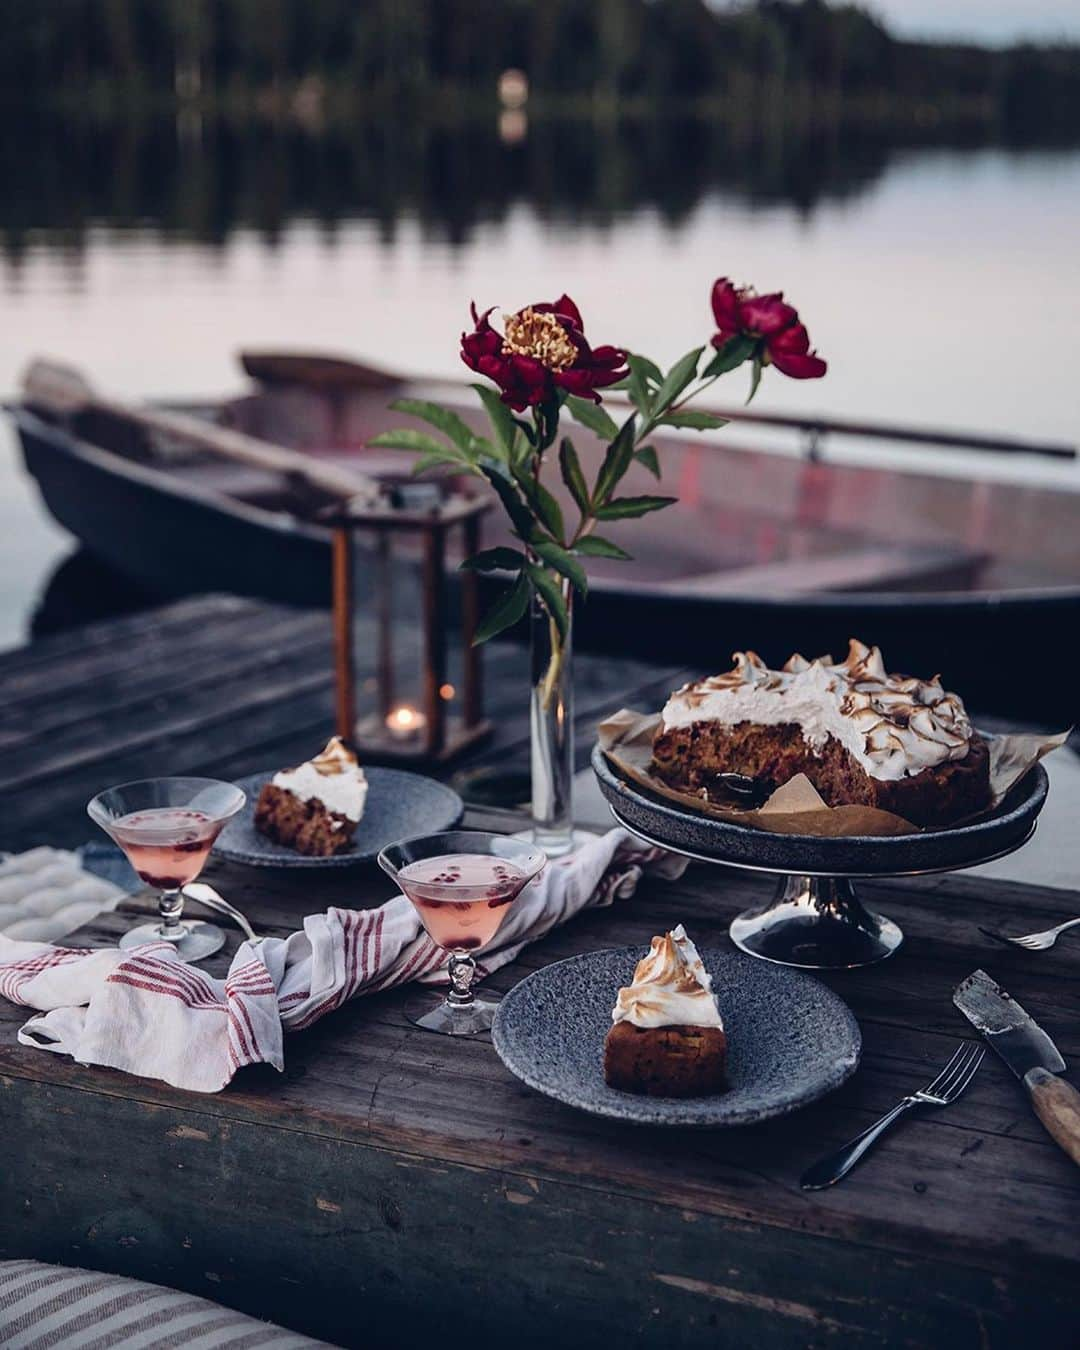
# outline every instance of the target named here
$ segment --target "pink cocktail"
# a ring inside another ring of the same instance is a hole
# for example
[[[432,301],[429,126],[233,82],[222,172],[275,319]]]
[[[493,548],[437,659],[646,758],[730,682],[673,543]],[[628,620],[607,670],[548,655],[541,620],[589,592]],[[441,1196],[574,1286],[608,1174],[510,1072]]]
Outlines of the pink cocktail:
[[[427,931],[437,944],[451,951],[476,950],[489,944],[497,932],[508,909],[529,878],[514,862],[494,855],[476,854],[449,854],[410,863],[397,874],[398,884],[413,902]],[[439,892],[450,892],[445,898]]]
[[[205,778],[167,777],[123,784],[100,793],[87,805],[89,814],[123,850],[140,879],[158,890],[159,921],[137,926],[122,936],[120,946],[125,948],[160,940],[172,942],[181,958],[190,962],[210,955],[223,945],[225,935],[214,923],[183,920],[183,887],[194,881],[202,871],[214,843],[227,821],[245,804],[245,794],[233,784]]]
[[[175,889],[194,881],[200,874],[221,827],[203,811],[181,808],[158,807],[129,813],[113,821],[108,832],[123,848],[133,868],[144,882],[163,890]]]
[[[430,938],[450,953],[448,968],[451,988],[445,1003],[412,1016],[415,1022],[426,1029],[454,1035],[470,1035],[490,1027],[497,1001],[477,999],[471,988],[477,968],[473,954],[490,945],[520,893],[540,873],[546,861],[545,855],[531,845],[506,837],[477,832],[456,831],[403,841],[380,852],[379,862],[413,904]]]

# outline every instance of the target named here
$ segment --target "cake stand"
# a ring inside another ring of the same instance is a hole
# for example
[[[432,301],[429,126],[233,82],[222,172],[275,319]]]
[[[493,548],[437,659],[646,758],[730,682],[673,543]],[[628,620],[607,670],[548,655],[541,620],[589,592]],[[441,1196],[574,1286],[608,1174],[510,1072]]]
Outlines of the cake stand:
[[[1031,839],[1048,792],[1048,778],[1042,766],[1036,764],[991,815],[970,824],[912,835],[827,837],[776,833],[706,816],[659,797],[624,779],[597,745],[591,758],[595,775],[616,821],[646,842],[699,861],[773,875],[779,878],[773,899],[736,916],[729,929],[733,942],[750,955],[781,964],[814,969],[851,968],[871,964],[892,955],[903,943],[903,932],[893,920],[870,909],[860,899],[856,885],[859,879],[914,876],[959,870],[1010,855]]]

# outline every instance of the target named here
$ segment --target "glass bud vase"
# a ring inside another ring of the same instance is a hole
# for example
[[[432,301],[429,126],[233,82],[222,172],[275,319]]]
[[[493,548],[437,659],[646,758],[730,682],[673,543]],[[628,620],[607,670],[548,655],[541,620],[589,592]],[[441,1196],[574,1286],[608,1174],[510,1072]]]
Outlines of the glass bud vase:
[[[572,816],[573,736],[572,628],[573,616],[571,587],[562,577],[556,578],[564,597],[569,618],[566,636],[562,635],[535,594],[531,600],[531,787],[534,843],[551,858],[569,852],[573,843]]]

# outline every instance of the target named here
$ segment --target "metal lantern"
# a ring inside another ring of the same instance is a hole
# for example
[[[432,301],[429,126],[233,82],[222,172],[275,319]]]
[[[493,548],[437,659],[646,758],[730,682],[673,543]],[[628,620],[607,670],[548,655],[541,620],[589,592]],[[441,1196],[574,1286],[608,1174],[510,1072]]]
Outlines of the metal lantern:
[[[461,557],[479,550],[480,518],[491,506],[490,500],[458,494],[444,496],[437,485],[420,483],[400,487],[375,504],[352,505],[326,520],[333,532],[333,601],[337,732],[365,758],[419,763],[449,760],[490,733],[491,725],[484,719],[480,651],[472,644],[478,621],[479,594],[476,573],[460,572],[460,624],[450,625],[446,562],[454,531],[460,531]]]

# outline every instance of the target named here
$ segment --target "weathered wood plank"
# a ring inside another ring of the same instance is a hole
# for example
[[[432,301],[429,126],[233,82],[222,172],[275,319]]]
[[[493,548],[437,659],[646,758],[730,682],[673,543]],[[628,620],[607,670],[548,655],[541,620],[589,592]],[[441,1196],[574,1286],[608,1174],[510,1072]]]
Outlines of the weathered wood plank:
[[[711,1136],[625,1131],[562,1108],[524,1089],[506,1074],[486,1043],[441,1043],[403,1023],[398,992],[360,1001],[288,1043],[288,1070],[283,1079],[270,1071],[247,1071],[229,1091],[205,1103],[164,1087],[55,1061],[32,1050],[0,1049],[0,1069],[35,1079],[100,1090],[161,1105],[344,1138],[446,1162],[523,1169],[548,1180],[572,1169],[581,1180],[717,1215],[872,1244],[909,1257],[929,1253],[1013,1278],[1029,1265],[1059,1274],[1080,1260],[1080,1177],[1035,1123],[1016,1084],[997,1062],[987,1062],[968,1095],[946,1112],[909,1124],[855,1180],[822,1195],[807,1196],[796,1189],[800,1170],[828,1147],[854,1134],[901,1095],[930,1078],[968,1029],[949,1004],[950,989],[977,962],[969,946],[937,953],[937,966],[926,973],[919,920],[908,913],[909,947],[888,966],[831,978],[859,1016],[866,1040],[865,1068],[841,1092],[789,1121]],[[646,939],[677,912],[704,942],[721,942],[729,914],[762,895],[762,882],[736,875],[720,903],[704,868],[675,887],[651,887],[628,904],[584,917],[529,950],[524,960],[491,982],[505,988],[528,969],[583,949]],[[288,929],[302,913],[343,898],[381,900],[389,893],[385,881],[364,872],[310,895],[311,883],[255,877],[241,869],[217,868],[214,880],[261,926]],[[1013,992],[1035,1007],[1068,1055],[1076,1045],[1076,991],[1063,979],[1047,991],[1030,971]],[[1017,888],[1001,883],[981,883],[1000,905]],[[126,919],[116,914],[98,927],[103,933],[122,930]],[[1064,912],[1072,897],[1049,891]],[[19,1014],[8,1008],[0,1026],[12,1026]],[[915,894],[934,883],[905,884]],[[954,879],[960,893],[974,884]],[[977,1205],[978,1223],[965,1223]]]
[[[82,646],[66,635],[43,645],[47,653],[33,660],[0,661],[0,748],[5,776],[0,784],[0,847],[18,849],[45,841],[71,845],[88,837],[84,804],[103,784],[165,771],[236,776],[303,757],[333,728],[333,709],[329,619],[326,615],[210,596],[163,609],[157,629],[146,614],[91,627]],[[617,666],[591,655],[579,661],[576,718],[579,760],[584,763],[596,724],[623,690],[635,691],[646,705],[659,700],[686,672],[627,661]],[[489,712],[499,729],[495,742],[472,753],[473,763],[495,756],[524,758],[527,739],[526,652],[512,644],[496,644],[486,651]],[[415,650],[418,636],[405,626],[399,636],[403,662]],[[360,624],[360,651],[373,651]]]
[[[756,1224],[599,1188],[571,1175],[547,1181],[519,1171],[443,1163],[321,1135],[233,1122],[193,1110],[179,1116],[129,1099],[107,1101],[112,1148],[107,1158],[87,1149],[84,1120],[91,1104],[61,1086],[19,1088],[19,1148],[0,1183],[2,1211],[15,1217],[4,1240],[57,1259],[165,1281],[350,1346],[390,1346],[444,1340],[448,1323],[470,1343],[586,1347],[614,1337],[633,1345],[667,1347],[764,1345],[772,1347],[1009,1346],[1019,1325],[1030,1343],[1056,1344],[1072,1313],[1071,1291],[1030,1271],[1009,1286],[981,1271],[917,1256],[909,1260],[844,1240],[764,1230]],[[94,1166],[70,1167],[71,1156]],[[12,1088],[0,1077],[0,1096]]]

